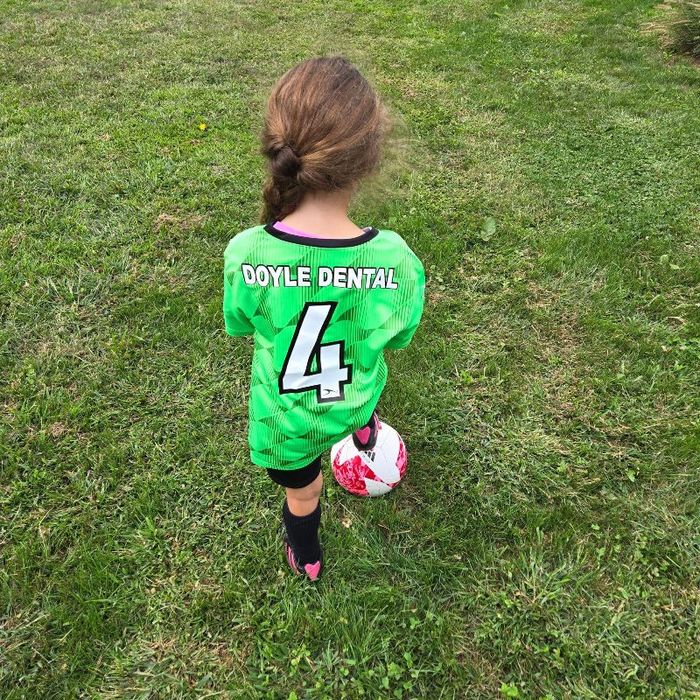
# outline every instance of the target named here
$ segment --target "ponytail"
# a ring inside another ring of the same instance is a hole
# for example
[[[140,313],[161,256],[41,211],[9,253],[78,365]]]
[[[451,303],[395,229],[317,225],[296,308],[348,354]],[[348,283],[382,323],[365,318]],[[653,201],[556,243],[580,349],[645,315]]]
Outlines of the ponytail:
[[[343,57],[307,59],[291,69],[278,81],[268,100],[261,150],[268,162],[268,174],[263,193],[262,223],[269,223],[287,216],[299,206],[306,193],[317,191],[330,191],[350,186],[375,169],[379,163],[381,147],[389,126],[387,111],[373,88],[354,66]]]
[[[301,160],[290,146],[285,144],[278,148],[274,148],[264,154],[269,158],[269,176],[263,191],[263,222],[271,222],[283,218],[293,211],[300,203],[304,193],[304,189],[297,179],[302,166]]]

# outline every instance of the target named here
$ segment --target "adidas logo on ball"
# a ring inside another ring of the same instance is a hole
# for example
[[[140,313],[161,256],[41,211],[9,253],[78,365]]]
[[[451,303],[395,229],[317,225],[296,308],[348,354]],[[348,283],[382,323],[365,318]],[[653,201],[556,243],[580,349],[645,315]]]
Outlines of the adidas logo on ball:
[[[331,450],[332,469],[336,481],[350,493],[361,496],[379,496],[387,493],[397,486],[405,474],[407,459],[407,454],[402,438],[394,428],[380,420],[376,444],[371,451],[357,450],[351,435],[335,444]]]

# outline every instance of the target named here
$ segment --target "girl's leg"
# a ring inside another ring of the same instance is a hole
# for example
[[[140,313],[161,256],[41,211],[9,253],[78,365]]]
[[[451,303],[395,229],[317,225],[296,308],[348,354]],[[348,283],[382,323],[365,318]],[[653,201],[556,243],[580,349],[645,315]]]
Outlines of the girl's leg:
[[[319,576],[320,570],[321,551],[318,533],[320,522],[321,510],[319,501],[323,482],[321,471],[321,459],[320,457],[306,467],[291,471],[268,469],[268,474],[273,481],[285,487],[287,496],[283,508],[283,518],[287,541],[293,553],[290,565],[300,573],[305,571],[313,581]]]
[[[319,501],[322,490],[323,482],[323,476],[321,471],[312,483],[302,488],[286,488],[286,498],[289,511],[294,515],[300,517],[306,516],[315,511],[319,505]]]

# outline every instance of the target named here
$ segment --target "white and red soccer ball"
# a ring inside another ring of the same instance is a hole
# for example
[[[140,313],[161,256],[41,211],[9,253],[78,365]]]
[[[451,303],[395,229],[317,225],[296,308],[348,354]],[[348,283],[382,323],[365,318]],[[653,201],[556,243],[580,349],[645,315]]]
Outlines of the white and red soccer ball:
[[[405,473],[407,461],[407,454],[403,440],[396,430],[385,422],[380,421],[374,448],[367,451],[357,449],[350,435],[333,446],[331,450],[332,471],[337,482],[350,493],[360,496],[378,496],[386,494],[399,484]]]

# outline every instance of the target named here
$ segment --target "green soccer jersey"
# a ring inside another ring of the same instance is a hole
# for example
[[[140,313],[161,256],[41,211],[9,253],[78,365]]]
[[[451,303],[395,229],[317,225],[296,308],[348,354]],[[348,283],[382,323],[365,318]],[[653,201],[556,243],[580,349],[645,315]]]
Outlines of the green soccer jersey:
[[[249,408],[249,438],[252,463],[264,467],[293,470],[307,465],[338,440],[366,424],[376,406],[387,379],[387,369],[382,350],[405,347],[410,341],[422,315],[425,280],[422,264],[399,235],[393,231],[371,229],[352,239],[324,239],[293,235],[263,224],[239,233],[230,242],[225,251],[223,312],[228,335],[254,335]]]

